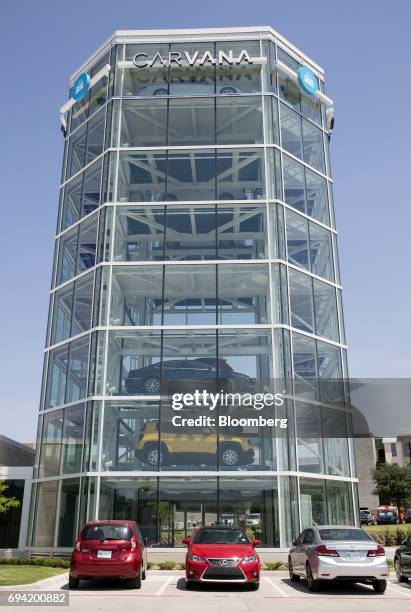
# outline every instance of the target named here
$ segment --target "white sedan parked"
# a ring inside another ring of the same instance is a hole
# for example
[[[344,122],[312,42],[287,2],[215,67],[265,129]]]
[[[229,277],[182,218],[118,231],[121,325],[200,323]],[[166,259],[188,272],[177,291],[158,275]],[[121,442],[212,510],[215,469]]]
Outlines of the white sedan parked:
[[[322,581],[338,581],[352,583],[358,582],[371,584],[376,592],[382,593],[386,590],[388,574],[388,566],[384,548],[379,545],[364,531],[356,527],[332,525],[328,526],[314,526],[304,530],[294,542],[288,558],[289,573],[291,581],[297,581],[301,578],[306,579],[309,591],[317,591]]]

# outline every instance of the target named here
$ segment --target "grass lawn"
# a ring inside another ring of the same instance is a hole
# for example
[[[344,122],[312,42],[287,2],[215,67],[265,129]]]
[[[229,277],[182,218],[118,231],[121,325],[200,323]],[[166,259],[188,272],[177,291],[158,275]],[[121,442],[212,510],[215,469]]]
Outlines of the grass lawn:
[[[24,565],[0,565],[0,586],[5,586],[21,584],[28,584],[63,573],[67,573],[69,569]]]
[[[395,532],[398,530],[404,531],[411,535],[411,525],[409,522],[408,524],[384,525],[377,525],[363,526],[362,528],[369,533],[372,534],[376,532],[384,532],[388,530],[391,532]]]

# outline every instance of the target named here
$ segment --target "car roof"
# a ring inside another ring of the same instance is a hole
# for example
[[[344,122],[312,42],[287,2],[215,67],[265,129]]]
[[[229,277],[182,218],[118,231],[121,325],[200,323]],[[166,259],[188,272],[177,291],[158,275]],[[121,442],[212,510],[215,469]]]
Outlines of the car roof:
[[[205,529],[213,529],[220,530],[218,529],[225,530],[232,530],[236,529],[236,530],[240,529],[243,530],[242,527],[238,526],[234,526],[216,525],[211,525],[207,526],[203,526],[198,528],[198,531]]]
[[[128,520],[97,520],[93,521],[87,521],[84,526],[95,525],[130,525],[135,526],[138,524],[134,521]]]

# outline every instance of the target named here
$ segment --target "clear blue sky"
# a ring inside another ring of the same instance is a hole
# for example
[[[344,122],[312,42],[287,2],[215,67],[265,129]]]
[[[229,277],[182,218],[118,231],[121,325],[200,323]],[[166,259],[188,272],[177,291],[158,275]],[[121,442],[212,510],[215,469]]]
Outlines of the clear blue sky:
[[[325,68],[328,94],[336,101],[336,125],[332,140],[332,162],[347,336],[348,335],[350,375],[370,377],[410,377],[411,325],[402,323],[409,318],[411,291],[409,251],[411,212],[411,195],[405,186],[411,175],[410,102],[411,98],[410,49],[411,3],[407,1],[301,0],[230,0],[138,2],[134,0],[71,0],[65,3],[54,0],[1,0],[1,93],[0,97],[1,147],[1,213],[3,265],[2,269],[0,358],[1,366],[0,402],[2,418],[0,432],[22,441],[34,439],[40,386],[62,153],[58,108],[66,100],[69,76],[115,29],[183,28],[270,25]]]

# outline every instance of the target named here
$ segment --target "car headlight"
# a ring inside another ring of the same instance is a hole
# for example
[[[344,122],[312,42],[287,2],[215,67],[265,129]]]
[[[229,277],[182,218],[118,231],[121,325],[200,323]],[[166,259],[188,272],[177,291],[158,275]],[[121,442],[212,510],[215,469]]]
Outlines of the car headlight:
[[[200,562],[206,563],[206,560],[200,556],[196,555],[192,555],[190,558],[191,561]]]
[[[249,563],[257,561],[257,559],[256,555],[250,555],[246,557],[245,557],[242,562],[245,563]]]

